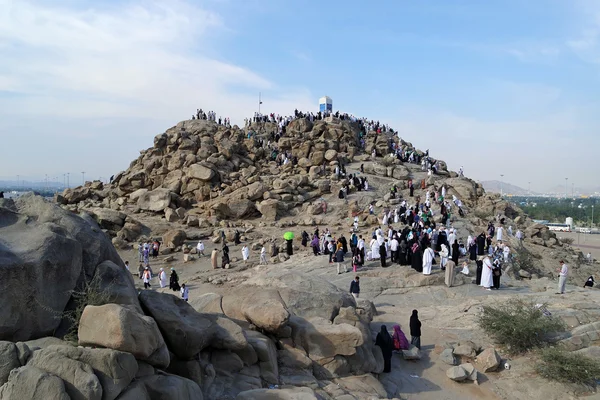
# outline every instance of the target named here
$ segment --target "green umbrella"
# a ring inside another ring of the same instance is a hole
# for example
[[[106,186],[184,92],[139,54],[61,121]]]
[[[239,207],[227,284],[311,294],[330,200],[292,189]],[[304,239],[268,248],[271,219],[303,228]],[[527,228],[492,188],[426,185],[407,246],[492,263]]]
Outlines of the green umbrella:
[[[290,240],[294,239],[294,233],[289,231],[287,232],[285,232],[283,236],[285,240]]]

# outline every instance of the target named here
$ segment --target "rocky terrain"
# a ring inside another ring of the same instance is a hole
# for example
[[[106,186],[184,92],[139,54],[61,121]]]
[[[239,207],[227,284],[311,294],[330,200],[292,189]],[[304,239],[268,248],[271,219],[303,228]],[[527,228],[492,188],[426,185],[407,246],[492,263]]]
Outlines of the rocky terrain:
[[[297,162],[279,166],[258,142],[276,129],[275,125],[254,126],[257,134],[249,140],[246,131],[202,120],[184,121],[155,138],[154,144],[109,184],[91,182],[56,196],[56,205],[32,195],[0,202],[0,296],[3,305],[0,322],[0,399],[339,399],[552,399],[577,398],[582,392],[538,378],[533,372],[534,358],[510,359],[483,334],[476,322],[482,306],[518,296],[544,303],[567,322],[570,330],[560,339],[571,350],[598,356],[597,291],[578,289],[595,266],[584,265],[582,255],[545,228],[528,220],[517,207],[485,192],[477,183],[448,170],[440,159],[438,174],[430,176],[418,165],[401,162],[387,155],[390,141],[417,152],[410,143],[388,134],[366,132],[364,152],[359,145],[361,125],[345,120],[310,121],[299,119],[292,121],[277,146],[297,158]],[[299,239],[300,231],[327,226],[337,235],[348,232],[354,215],[360,217],[359,232],[367,236],[381,221],[366,211],[369,203],[379,212],[409,198],[407,182],[411,178],[416,185],[415,195],[425,196],[421,186],[438,190],[443,186],[462,201],[465,217],[453,215],[451,222],[465,242],[468,234],[478,235],[497,214],[524,233],[525,241],[507,238],[515,256],[503,275],[503,290],[491,294],[472,284],[471,277],[456,275],[453,287],[446,288],[441,270],[427,277],[407,267],[380,268],[374,261],[359,270],[362,292],[357,301],[348,292],[351,274],[338,275],[324,257],[316,257],[295,240],[295,254],[290,257],[283,251],[282,233],[291,229]],[[137,242],[157,237],[162,244],[160,257],[150,260],[154,269],[174,267],[191,290],[188,303],[166,288],[141,289],[137,273]],[[381,324],[400,323],[408,336],[408,316],[417,307],[424,325],[423,349],[394,355],[392,373],[384,375],[382,352],[373,342]],[[239,261],[239,247],[233,246],[230,269],[212,270],[208,258],[195,255],[195,241],[205,238],[206,254],[220,245],[222,232],[230,243],[236,230],[252,251],[249,263]],[[336,195],[342,184],[333,171],[339,165],[369,178],[370,191],[351,192],[347,202]],[[555,297],[557,260],[566,259],[572,267],[568,297]],[[258,252],[265,243],[282,251],[266,265],[258,265]],[[388,194],[392,183],[400,189],[395,199]],[[131,261],[131,272],[126,270],[123,261]]]

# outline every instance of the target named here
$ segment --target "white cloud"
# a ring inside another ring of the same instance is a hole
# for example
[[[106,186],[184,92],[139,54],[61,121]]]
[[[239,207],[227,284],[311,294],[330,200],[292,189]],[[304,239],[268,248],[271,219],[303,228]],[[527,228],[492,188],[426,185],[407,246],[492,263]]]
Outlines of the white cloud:
[[[49,115],[71,117],[149,117],[173,121],[188,116],[198,107],[210,108],[239,121],[254,110],[254,92],[270,91],[275,99],[274,109],[289,105],[281,95],[282,90],[269,80],[250,70],[208,56],[214,49],[212,43],[219,33],[228,30],[220,16],[184,2],[128,3],[100,9],[78,9],[45,6],[35,2],[0,0],[0,59],[0,90],[9,91],[20,95],[9,99],[0,97],[0,105],[6,114]],[[307,93],[302,90],[292,94],[301,103],[309,101]],[[235,100],[228,94],[235,89]]]

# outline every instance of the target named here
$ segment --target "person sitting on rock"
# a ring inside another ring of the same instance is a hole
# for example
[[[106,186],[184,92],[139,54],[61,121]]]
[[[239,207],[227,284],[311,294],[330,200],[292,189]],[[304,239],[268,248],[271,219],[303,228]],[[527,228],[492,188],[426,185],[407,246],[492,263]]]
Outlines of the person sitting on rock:
[[[593,276],[590,276],[586,281],[583,287],[586,288],[592,288],[594,285],[595,281]]]

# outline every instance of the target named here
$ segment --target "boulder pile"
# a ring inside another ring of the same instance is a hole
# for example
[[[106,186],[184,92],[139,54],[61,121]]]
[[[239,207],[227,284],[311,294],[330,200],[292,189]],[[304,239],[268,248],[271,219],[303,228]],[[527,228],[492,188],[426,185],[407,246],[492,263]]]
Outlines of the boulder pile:
[[[206,294],[189,303],[173,295],[150,290],[138,292],[131,277],[112,245],[95,220],[85,213],[77,216],[37,196],[28,195],[15,200],[0,200],[0,273],[5,279],[1,280],[2,323],[0,327],[0,400],[42,399],[155,400],[167,398],[185,399],[332,398],[368,398],[373,392],[386,396],[385,388],[370,374],[382,372],[383,360],[380,348],[373,345],[370,323],[377,310],[371,302],[354,298],[325,281],[293,272],[274,272],[254,277],[229,295]],[[71,309],[82,309],[73,326],[65,316]],[[77,333],[68,341],[63,335],[69,332]],[[272,386],[286,389],[273,391]]]
[[[359,138],[362,131],[365,143],[364,151],[369,154],[374,150],[380,156],[388,154],[391,142],[412,150],[412,145],[389,133],[363,132],[360,123],[332,118],[311,122],[303,117],[290,122],[284,135],[270,147],[265,146],[269,140],[267,132],[276,128],[267,123],[258,133],[249,134],[235,126],[230,128],[205,120],[183,121],[154,138],[154,146],[142,152],[127,170],[116,175],[110,184],[95,181],[76,188],[66,190],[55,198],[57,202],[74,211],[87,210],[104,229],[127,240],[141,229],[125,216],[134,212],[155,213],[170,222],[179,222],[193,227],[200,226],[205,219],[232,220],[260,217],[265,221],[274,221],[284,216],[296,215],[302,207],[328,193],[336,183],[335,166],[345,165],[354,160],[364,160],[365,156],[359,156]],[[383,164],[365,163],[365,172],[407,180],[411,173],[397,159],[386,157]],[[275,155],[288,153],[291,162],[283,164],[275,162]],[[450,176],[443,161],[439,161],[441,176]],[[311,213],[320,214],[322,207],[311,207]]]

